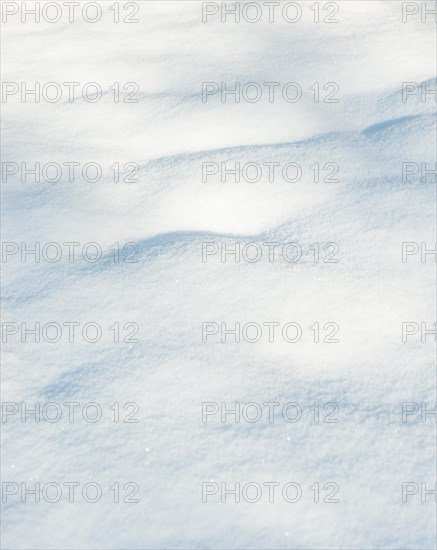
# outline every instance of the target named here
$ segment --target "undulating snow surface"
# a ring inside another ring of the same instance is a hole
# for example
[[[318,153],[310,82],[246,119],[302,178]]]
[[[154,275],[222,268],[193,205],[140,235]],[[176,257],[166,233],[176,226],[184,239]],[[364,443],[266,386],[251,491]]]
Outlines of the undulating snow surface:
[[[431,91],[436,83],[436,27],[431,15],[422,23],[420,11],[402,23],[402,2],[372,0],[319,3],[320,20],[338,6],[337,23],[314,23],[315,2],[300,2],[303,17],[294,24],[284,21],[280,10],[271,24],[264,4],[260,22],[220,22],[220,12],[202,23],[202,1],[138,1],[137,23],[114,23],[113,2],[100,2],[103,18],[92,25],[79,16],[70,24],[64,10],[60,22],[21,22],[19,12],[2,24],[2,80],[11,84],[58,82],[64,92],[59,102],[20,100],[19,92],[2,99],[2,163],[98,163],[103,167],[100,182],[70,181],[66,168],[57,182],[21,180],[21,171],[2,180],[2,239],[13,253],[3,256],[3,321],[7,326],[2,358],[2,399],[9,414],[2,426],[4,495],[2,531],[3,547],[9,549],[372,549],[430,549],[436,546],[436,508],[431,494],[421,503],[420,483],[433,490],[436,478],[435,423],[430,415],[421,423],[419,414],[402,421],[402,402],[435,404],[435,350],[432,334],[421,343],[420,332],[402,343],[402,322],[423,323],[430,329],[435,321],[435,266],[430,255],[421,263],[420,251],[402,263],[402,242],[423,243],[432,249],[435,241],[435,179],[416,174],[403,179],[402,162],[435,167],[436,135],[435,100],[431,94],[401,95],[405,81]],[[264,93],[258,102],[201,96],[204,82],[228,85],[258,83]],[[216,414],[202,419],[202,403],[223,403],[230,409],[237,404],[260,403],[263,418],[251,424],[257,407],[247,408],[239,423]],[[71,343],[65,325],[58,342],[48,328],[38,344],[30,334],[22,341],[21,324],[50,323],[80,322]],[[201,173],[237,163],[263,166],[259,182]],[[257,242],[246,254],[264,253],[258,262],[201,255],[208,241],[209,251]],[[262,338],[253,343],[255,325],[237,343],[231,333],[223,344],[218,333],[201,339],[203,331],[258,322]],[[57,403],[63,414],[57,422],[46,421],[60,412],[54,404],[38,422],[29,414],[24,422],[12,403],[34,406]],[[113,183],[113,163],[137,163],[136,183]],[[21,250],[58,242],[63,258],[51,263],[57,248],[46,249],[38,264],[30,254],[21,262]],[[82,85],[96,81],[104,91],[101,100],[91,103],[81,96]],[[103,335],[96,344],[85,341],[81,331],[85,323],[99,323]],[[84,245],[92,241],[102,248],[101,260],[89,263],[80,256]],[[302,327],[301,339],[293,344],[282,338],[282,327],[292,321]],[[82,418],[83,406],[92,401],[102,408],[102,420],[90,423]],[[103,495],[97,503],[85,502],[81,492],[86,483],[98,483]],[[299,242],[303,257],[292,263],[281,257],[282,245]],[[301,101],[286,102],[280,90],[291,81],[302,87]],[[285,181],[280,170],[292,161],[303,171],[299,181]],[[283,420],[283,405],[296,402],[303,416],[295,422]],[[337,343],[323,343],[325,323],[338,324]],[[402,483],[417,483],[420,491],[403,502]],[[124,83],[137,83],[136,103],[127,103]],[[243,493],[238,503],[232,493],[221,503],[224,488],[231,490],[238,482]],[[337,84],[336,103],[325,103],[328,82]],[[136,486],[123,487],[128,482],[139,486],[136,503],[121,502]],[[40,483],[40,503],[23,491]],[[64,82],[80,82],[70,103]],[[67,482],[78,482],[73,502],[68,502]],[[288,500],[302,490],[299,502],[285,500],[281,489],[289,482]],[[73,423],[69,422],[66,402],[77,402]],[[272,103],[265,82],[279,82]],[[65,242],[79,243],[70,263]],[[264,243],[279,243],[272,262]],[[310,86],[320,83],[321,100],[316,103]],[[270,178],[266,163],[279,163],[275,178]],[[267,322],[280,323],[270,343]],[[271,503],[266,482],[279,483]],[[278,403],[271,423],[265,403]],[[120,19],[135,10],[120,2]],[[122,342],[138,325],[137,342]],[[339,168],[328,182],[326,162]],[[114,344],[114,324],[119,322],[121,342]],[[314,163],[319,163],[322,181],[314,182]],[[120,102],[114,102],[113,84],[120,83]],[[120,403],[120,422],[114,422],[114,403]],[[336,502],[322,502],[337,486]],[[120,483],[120,502],[114,502],[114,484]],[[320,342],[314,342],[315,322],[320,324]],[[320,484],[320,502],[314,502],[315,482]],[[320,261],[314,262],[314,243],[319,243]],[[202,501],[202,490],[219,492]],[[315,403],[319,403],[320,421],[315,423]],[[55,503],[57,485],[64,489]]]

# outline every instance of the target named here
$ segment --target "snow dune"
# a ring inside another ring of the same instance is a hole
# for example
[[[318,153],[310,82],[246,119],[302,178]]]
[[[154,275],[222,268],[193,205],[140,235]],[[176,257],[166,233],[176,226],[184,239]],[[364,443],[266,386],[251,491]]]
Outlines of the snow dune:
[[[402,402],[435,403],[435,360],[432,339],[401,341],[401,322],[435,323],[435,265],[415,258],[402,263],[402,242],[435,243],[435,184],[416,176],[403,183],[402,162],[436,163],[436,104],[417,95],[402,100],[403,81],[436,86],[436,30],[433,22],[421,23],[418,16],[402,24],[402,1],[340,1],[339,24],[314,24],[306,1],[300,23],[202,23],[201,1],[140,1],[139,24],[114,25],[108,17],[94,26],[84,22],[24,24],[15,18],[2,25],[2,79],[19,82],[98,82],[106,91],[114,83],[137,82],[139,103],[113,103],[110,91],[99,101],[21,102],[14,96],[2,105],[3,162],[96,162],[105,168],[100,182],[70,181],[65,173],[57,183],[21,181],[19,174],[2,183],[3,241],[29,244],[55,242],[100,243],[103,258],[94,264],[86,261],[21,262],[18,253],[3,263],[3,321],[21,323],[94,322],[105,328],[101,341],[22,342],[16,335],[3,344],[2,394],[3,402],[99,402],[106,413],[100,422],[22,422],[16,414],[3,425],[3,480],[10,482],[98,482],[105,488],[116,481],[140,485],[138,504],[113,503],[108,493],[98,502],[22,503],[17,495],[4,502],[3,540],[5,548],[144,549],[202,548],[298,549],[435,548],[435,509],[431,498],[421,504],[419,495],[402,503],[402,482],[435,483],[435,426],[431,421],[402,423]],[[218,416],[202,423],[202,403],[298,402],[304,413],[300,422],[221,423]],[[202,503],[202,483],[299,482],[303,498],[294,504],[264,496],[258,503],[222,501],[216,496]],[[258,103],[220,101],[219,93],[202,101],[202,83],[298,82],[305,93],[298,103],[262,98]],[[204,323],[297,323],[304,329],[301,340],[293,344],[278,336],[272,344],[265,330],[259,342],[221,342],[219,334],[201,342]],[[219,253],[201,261],[205,242],[233,247],[237,243],[300,243],[303,259],[296,263],[264,257],[258,262],[221,262]],[[205,168],[223,165],[256,163],[264,168],[258,181],[221,180],[220,173],[205,177]],[[108,411],[113,403],[137,402],[139,423],[113,423]],[[314,343],[309,327],[316,322],[339,324],[339,344]],[[308,487],[317,482],[339,484],[338,504],[314,503]],[[282,167],[291,161],[303,168],[300,181],[270,180],[266,162]],[[137,183],[113,183],[109,168],[114,162],[138,164]],[[137,343],[113,343],[109,328],[114,322],[138,324]],[[314,103],[309,87],[316,83],[337,83],[339,103]],[[338,423],[313,422],[311,405],[338,403]],[[339,263],[315,263],[311,244],[336,243]],[[312,165],[337,164],[336,181],[314,183]],[[114,262],[114,244],[134,243],[134,262]]]

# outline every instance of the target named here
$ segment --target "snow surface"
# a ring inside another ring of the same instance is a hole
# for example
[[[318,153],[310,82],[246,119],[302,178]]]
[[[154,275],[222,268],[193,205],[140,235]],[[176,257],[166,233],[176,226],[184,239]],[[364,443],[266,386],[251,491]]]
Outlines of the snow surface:
[[[112,343],[107,332],[100,342],[21,343],[17,336],[3,345],[2,399],[13,402],[96,402],[107,408],[102,422],[20,422],[16,416],[3,425],[2,481],[35,482],[96,481],[106,488],[115,481],[139,483],[139,504],[115,503],[106,495],[100,502],[21,503],[17,496],[4,504],[2,530],[3,548],[140,549],[212,548],[217,549],[427,549],[436,548],[436,510],[431,498],[421,504],[419,496],[402,503],[401,482],[435,483],[436,447],[433,421],[401,423],[402,401],[435,403],[435,350],[432,340],[401,342],[402,321],[435,322],[435,267],[432,262],[401,261],[402,241],[435,243],[435,185],[417,180],[402,184],[402,161],[435,163],[436,141],[435,103],[418,98],[402,103],[401,82],[436,83],[436,29],[432,21],[401,21],[401,1],[340,1],[340,24],[313,24],[305,2],[305,17],[298,23],[201,23],[201,1],[140,1],[139,24],[88,23],[22,24],[16,18],[2,25],[2,77],[4,81],[49,82],[138,82],[140,103],[85,102],[27,103],[11,100],[2,105],[3,162],[138,162],[140,183],[24,182],[15,177],[2,184],[3,242],[100,242],[105,253],[102,262],[22,263],[15,257],[2,264],[4,322],[95,321],[106,327],[117,321],[139,324],[138,344]],[[338,82],[340,103],[297,102],[222,103],[217,99],[202,103],[201,85],[205,82]],[[300,262],[221,263],[216,257],[202,263],[203,241],[232,242],[260,242],[339,243],[339,263],[313,263],[308,252]],[[205,322],[297,322],[305,328],[317,321],[339,323],[339,344],[312,343],[308,328],[300,342],[222,343],[216,338],[202,344],[201,325]],[[340,182],[314,184],[307,178],[294,184],[264,178],[259,183],[202,181],[202,162],[297,162],[307,167],[317,162],[338,162]],[[202,402],[255,402],[300,403],[304,413],[301,422],[222,423],[216,418],[202,424]],[[301,502],[220,502],[217,496],[202,504],[202,482],[297,482],[304,488]],[[140,423],[114,424],[106,412],[112,403],[138,402]],[[338,482],[340,503],[313,503],[308,487],[316,482]],[[312,423],[309,408],[314,403],[338,402],[338,424]],[[110,247],[115,243],[138,242],[138,263],[113,263]]]

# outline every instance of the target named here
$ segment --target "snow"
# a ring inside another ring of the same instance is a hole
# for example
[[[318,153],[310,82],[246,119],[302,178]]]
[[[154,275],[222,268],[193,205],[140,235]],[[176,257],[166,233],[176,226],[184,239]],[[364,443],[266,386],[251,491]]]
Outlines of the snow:
[[[100,244],[103,252],[101,262],[69,261],[64,254],[59,263],[20,261],[19,254],[3,259],[3,323],[95,322],[104,329],[97,344],[64,335],[58,343],[22,341],[14,334],[2,346],[2,402],[99,404],[105,413],[98,423],[62,418],[58,423],[22,421],[17,413],[3,423],[2,481],[22,483],[98,482],[105,491],[100,502],[39,502],[11,495],[3,505],[2,537],[4,548],[145,549],[323,549],[432,549],[436,543],[436,518],[432,495],[422,504],[419,494],[402,503],[402,482],[413,482],[433,488],[436,478],[435,424],[431,417],[402,423],[402,402],[435,404],[435,350],[431,335],[423,344],[418,336],[402,343],[402,322],[435,323],[435,266],[430,255],[423,264],[418,254],[402,263],[402,242],[435,244],[435,184],[418,176],[402,182],[402,162],[427,163],[428,168],[436,162],[436,117],[431,95],[422,103],[419,93],[402,102],[402,82],[426,83],[430,90],[436,84],[436,28],[430,17],[424,24],[417,15],[402,24],[402,1],[340,1],[339,24],[314,24],[308,2],[302,2],[303,16],[300,22],[221,23],[216,17],[202,24],[201,1],[139,1],[138,24],[113,24],[107,2],[100,2],[105,15],[100,22],[21,23],[17,15],[2,24],[2,80],[10,82],[98,82],[107,93],[98,101],[20,102],[17,95],[2,104],[2,162],[99,162],[105,169],[101,182],[69,181],[65,172],[58,183],[20,181],[19,174],[2,183],[2,241],[19,243],[75,242]],[[202,83],[299,82],[304,90],[303,100],[292,104],[282,100],[222,103],[218,94],[202,102]],[[299,403],[303,419],[291,424],[278,415],[273,423],[221,422],[218,415],[202,423],[202,403]],[[220,494],[202,503],[202,482],[234,483],[297,482],[302,488],[302,500],[293,504],[283,500],[280,488],[272,504],[265,490],[259,503],[220,501]],[[292,264],[281,258],[250,263],[212,256],[202,262],[203,242],[228,243],[300,243],[303,260]],[[220,334],[201,342],[203,323],[300,323],[303,339],[293,344],[278,335],[271,344],[265,329],[259,343],[220,341]],[[202,163],[298,163],[304,171],[300,182],[270,181],[266,170],[258,182],[220,180],[219,174],[202,181]],[[112,183],[109,168],[114,162],[139,164],[138,183]],[[338,82],[338,103],[314,103],[308,89],[313,83]],[[314,343],[310,328],[315,322],[339,324],[339,344]],[[115,482],[139,484],[138,503],[114,503],[108,487]],[[109,88],[115,82],[139,85],[138,103],[114,103]],[[109,407],[115,403],[138,403],[138,423],[114,423]],[[339,503],[314,503],[309,485],[337,482]],[[338,243],[338,263],[314,263],[310,244]],[[338,163],[337,183],[313,183],[310,165]],[[113,343],[113,322],[138,324],[137,343]],[[339,423],[313,422],[311,406],[337,402]],[[114,262],[114,245],[137,243],[136,263]]]

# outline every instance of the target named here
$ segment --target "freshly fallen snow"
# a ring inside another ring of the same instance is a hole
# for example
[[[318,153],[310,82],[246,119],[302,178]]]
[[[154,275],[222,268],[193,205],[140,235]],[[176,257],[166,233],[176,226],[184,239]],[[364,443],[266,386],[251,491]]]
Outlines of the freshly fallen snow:
[[[402,182],[402,162],[436,163],[436,104],[417,95],[402,102],[402,82],[436,83],[436,28],[430,17],[422,24],[419,15],[402,24],[402,1],[338,1],[340,24],[314,24],[306,1],[301,22],[222,23],[216,18],[202,24],[201,1],[140,1],[139,24],[114,24],[108,17],[98,23],[21,23],[17,16],[2,25],[2,80],[21,82],[98,82],[107,90],[113,83],[138,82],[139,103],[113,103],[107,95],[99,102],[22,103],[15,97],[2,104],[3,162],[99,162],[102,166],[135,161],[140,167],[137,184],[102,181],[21,182],[18,175],[2,183],[3,242],[99,242],[104,252],[101,262],[20,262],[18,254],[3,262],[3,322],[95,322],[106,328],[101,342],[22,343],[16,335],[3,344],[2,402],[100,403],[105,412],[102,422],[21,422],[17,414],[3,424],[2,481],[22,483],[98,482],[106,491],[100,502],[22,502],[17,494],[3,503],[3,548],[138,549],[432,549],[436,543],[436,510],[431,496],[422,504],[419,494],[402,503],[402,482],[436,484],[436,445],[433,419],[402,422],[402,402],[435,403],[435,348],[430,336],[424,344],[417,336],[402,344],[401,322],[435,323],[435,263],[414,257],[402,263],[402,242],[435,243],[435,183],[422,183],[419,176]],[[315,82],[337,82],[339,103],[314,103],[307,91],[301,102],[222,103],[217,95],[202,103],[202,82],[298,82],[306,89]],[[300,422],[221,423],[217,416],[202,423],[202,403],[298,402],[304,412]],[[202,343],[202,323],[269,322],[297,322],[304,328],[301,341],[291,344],[278,337],[270,344],[265,332],[260,342],[221,343],[218,335]],[[202,242],[301,243],[302,261],[221,262],[218,255],[202,262]],[[301,182],[269,181],[267,172],[257,183],[221,181],[217,175],[202,182],[202,163],[297,162],[305,169]],[[219,494],[202,503],[202,482],[234,483],[298,482],[303,490],[301,501],[291,504],[279,497],[271,504],[265,494],[259,503],[220,501]],[[114,503],[107,489],[113,482],[139,484],[138,503]],[[139,324],[138,343],[112,343],[109,328],[114,322]],[[339,164],[338,183],[313,183],[309,169],[315,162]],[[309,325],[337,322],[339,344],[313,343]],[[309,488],[314,482],[339,484],[338,503],[314,503]],[[108,410],[113,403],[136,402],[138,423],[113,423]],[[309,245],[337,242],[339,263],[314,263]],[[313,423],[311,405],[337,402],[339,423]],[[138,243],[137,263],[114,263],[111,247],[116,243]]]

